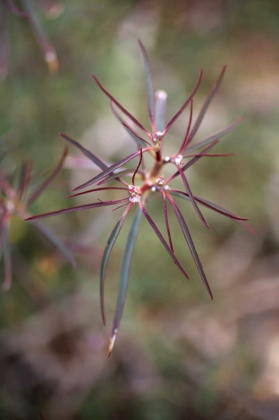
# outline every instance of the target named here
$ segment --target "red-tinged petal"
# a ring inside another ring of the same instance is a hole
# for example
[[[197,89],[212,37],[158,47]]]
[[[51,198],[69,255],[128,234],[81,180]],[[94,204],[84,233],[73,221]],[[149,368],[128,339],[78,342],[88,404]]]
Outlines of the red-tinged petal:
[[[87,204],[71,207],[55,211],[29,217],[25,219],[26,221],[30,220],[34,220],[49,217],[59,215],[61,214],[73,212],[81,210],[85,210],[93,208],[108,206],[124,203],[126,201],[128,202],[129,198],[125,198],[120,200],[108,201],[100,202]]]
[[[192,141],[199,128],[201,124],[205,114],[213,98],[217,92],[222,81],[226,68],[226,66],[223,66],[222,70],[212,90],[206,99],[199,113],[195,123],[190,133],[188,140],[188,145]]]
[[[197,83],[188,99],[187,99],[183,105],[179,110],[169,122],[166,127],[164,131],[164,134],[168,133],[167,132],[173,124],[181,114],[191,101],[194,96],[196,93],[200,85],[202,78],[203,71],[201,68]]]
[[[201,277],[210,296],[213,301],[213,296],[208,282],[201,263],[189,230],[185,220],[179,209],[173,199],[168,193],[167,196],[173,208],[181,228],[186,241],[197,268]]]
[[[166,241],[165,240],[162,234],[159,230],[157,226],[147,211],[141,201],[139,204],[141,208],[144,215],[154,231],[165,248],[173,260],[174,262],[185,276],[185,277],[189,279],[189,275],[188,274],[182,266],[177,258],[170,248]]]
[[[35,189],[27,201],[27,206],[31,205],[42,193],[51,183],[55,178],[58,174],[62,168],[66,157],[68,153],[68,147],[65,147],[59,162],[58,163],[58,164],[53,171],[45,181]]]
[[[134,124],[138,127],[152,140],[152,135],[140,124],[138,120],[134,117],[117,101],[104,87],[100,82],[95,75],[92,75],[93,78],[100,88],[119,109],[132,121],[134,122]]]

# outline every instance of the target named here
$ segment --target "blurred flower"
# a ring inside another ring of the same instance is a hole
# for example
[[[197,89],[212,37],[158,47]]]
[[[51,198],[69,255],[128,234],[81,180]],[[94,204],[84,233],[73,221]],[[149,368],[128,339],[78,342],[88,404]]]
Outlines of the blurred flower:
[[[55,73],[58,71],[59,65],[56,52],[54,48],[51,44],[36,14],[32,0],[21,0],[20,3],[21,7],[20,8],[15,4],[13,0],[0,0],[0,37],[1,41],[0,56],[0,80],[5,78],[8,74],[9,60],[9,52],[10,36],[9,32],[10,16],[11,12],[15,15],[26,19],[30,25],[43,54],[43,56],[48,66],[50,73]],[[57,17],[63,10],[63,6],[53,0],[41,0],[40,2],[48,17],[53,18]]]
[[[62,168],[65,159],[69,149],[66,146],[58,164],[50,175],[29,194],[26,193],[30,184],[31,177],[32,161],[24,162],[21,167],[18,188],[13,188],[4,174],[0,172],[0,260],[3,253],[5,277],[3,287],[4,291],[10,288],[12,280],[12,263],[9,236],[11,228],[11,222],[17,218],[23,220],[30,215],[28,209],[38,198],[54,179]],[[33,226],[49,240],[68,260],[75,267],[75,261],[72,253],[49,228],[37,221],[33,221]]]

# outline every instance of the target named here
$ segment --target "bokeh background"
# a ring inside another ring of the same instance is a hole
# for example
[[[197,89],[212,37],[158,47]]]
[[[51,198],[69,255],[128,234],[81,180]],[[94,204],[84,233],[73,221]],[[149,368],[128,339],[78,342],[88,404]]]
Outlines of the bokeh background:
[[[15,176],[23,159],[32,158],[35,174],[53,167],[62,153],[64,142],[56,133],[63,131],[75,138],[107,162],[113,162],[134,151],[134,146],[112,114],[107,100],[91,78],[92,73],[96,74],[108,89],[143,123],[148,124],[142,68],[136,38],[141,39],[149,52],[156,88],[168,91],[168,117],[172,116],[192,90],[200,67],[204,67],[204,79],[195,101],[196,113],[225,63],[228,67],[222,86],[209,111],[197,136],[198,140],[226,126],[242,115],[247,119],[218,145],[218,152],[235,152],[235,157],[202,160],[189,171],[189,178],[194,192],[249,218],[257,233],[253,235],[233,221],[203,210],[212,228],[206,231],[188,202],[181,203],[214,294],[214,302],[209,300],[176,222],[171,218],[175,247],[191,276],[191,282],[186,282],[144,220],[141,225],[133,260],[127,299],[121,326],[112,356],[107,360],[106,352],[116,298],[121,259],[129,222],[115,245],[107,273],[106,299],[108,326],[102,327],[99,305],[99,273],[102,254],[109,234],[119,216],[108,208],[76,213],[44,220],[75,252],[79,267],[73,270],[59,254],[26,223],[15,219],[10,227],[13,261],[13,283],[9,293],[0,293],[0,416],[2,420],[19,419],[177,420],[192,419],[279,419],[279,158],[278,132],[279,128],[279,4],[277,0],[187,0],[161,1],[65,0],[63,13],[55,19],[47,19],[37,1],[34,5],[42,26],[57,51],[60,69],[56,74],[50,74],[27,19],[11,15],[9,24],[10,40],[9,72],[0,85],[0,136],[1,172]],[[34,215],[95,199],[66,199],[73,187],[93,176],[96,169],[72,148],[65,167],[53,184],[32,207]],[[165,140],[165,155],[176,150],[181,141],[186,125],[184,114],[177,122]],[[164,226],[161,201],[155,198],[149,208],[159,225]]]

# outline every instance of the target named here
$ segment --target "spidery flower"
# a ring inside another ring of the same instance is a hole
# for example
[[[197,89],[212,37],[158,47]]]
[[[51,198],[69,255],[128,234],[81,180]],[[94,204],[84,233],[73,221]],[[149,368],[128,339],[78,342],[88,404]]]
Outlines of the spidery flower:
[[[27,161],[22,164],[19,179],[18,187],[14,189],[4,174],[0,173],[0,262],[3,253],[5,278],[2,289],[7,290],[10,288],[12,280],[12,264],[10,244],[8,239],[9,235],[9,229],[10,223],[14,217],[18,217],[23,220],[30,216],[28,209],[38,198],[54,179],[57,175],[62,167],[68,151],[66,146],[64,151],[57,165],[47,178],[29,193],[28,188],[33,177],[31,179],[32,161]],[[50,229],[46,227],[39,221],[33,221],[32,223],[36,229],[50,241],[67,259],[73,266],[77,266],[71,252]]]
[[[109,356],[113,348],[123,311],[128,282],[131,260],[141,217],[143,215],[182,274],[189,279],[189,275],[175,255],[170,229],[167,202],[169,202],[179,223],[189,249],[199,273],[212,300],[212,293],[187,224],[182,213],[175,200],[176,197],[189,201],[204,225],[210,228],[199,206],[206,207],[241,224],[249,230],[253,229],[245,223],[248,219],[240,217],[220,206],[193,193],[188,181],[187,170],[202,158],[209,157],[231,156],[231,153],[211,153],[222,137],[234,129],[244,119],[241,118],[222,130],[193,145],[191,144],[202,122],[204,116],[221,83],[226,67],[224,66],[216,83],[203,104],[194,123],[193,120],[193,99],[200,85],[202,76],[201,68],[197,82],[191,94],[174,116],[165,125],[166,93],[162,91],[154,92],[149,60],[145,48],[139,40],[139,45],[144,64],[148,110],[151,126],[150,132],[110,94],[95,76],[92,76],[100,88],[110,100],[113,112],[135,142],[139,150],[108,167],[105,163],[75,140],[65,134],[59,133],[63,138],[78,149],[101,169],[100,173],[73,190],[81,190],[97,183],[97,188],[75,193],[72,197],[84,194],[117,190],[125,192],[125,197],[118,200],[96,202],[64,209],[31,217],[29,220],[57,215],[78,210],[108,206],[126,207],[124,212],[112,231],[107,243],[101,265],[100,295],[102,319],[105,325],[104,289],[105,273],[108,259],[116,240],[129,213],[133,211],[135,213],[127,239],[122,262],[119,285],[119,290],[108,351]],[[173,124],[187,107],[189,107],[189,118],[185,135],[178,151],[171,156],[162,157],[162,146],[166,135]],[[161,194],[167,235],[166,239],[146,209],[146,202],[154,193]],[[176,177],[181,177],[185,190],[178,190],[169,186]],[[149,171],[145,169],[144,156],[148,152],[153,158],[153,165]],[[166,181],[163,173],[165,165],[172,165],[174,172]],[[131,170],[122,167],[135,158],[139,159],[136,169]],[[102,187],[103,183],[117,181],[121,186]],[[139,135],[127,121],[134,124],[143,134]],[[132,175],[130,184],[123,179]]]
[[[10,13],[25,19],[28,21],[41,50],[44,58],[48,66],[50,73],[55,73],[58,71],[59,65],[56,52],[49,40],[37,16],[34,5],[33,0],[20,0],[19,7],[15,4],[13,0],[0,0],[0,38],[1,42],[0,53],[0,80],[5,78],[8,74],[9,60],[9,55],[10,33],[9,35],[10,17]],[[39,2],[45,11],[46,14],[51,18],[58,16],[63,10],[63,6],[58,3],[54,0],[40,0]]]

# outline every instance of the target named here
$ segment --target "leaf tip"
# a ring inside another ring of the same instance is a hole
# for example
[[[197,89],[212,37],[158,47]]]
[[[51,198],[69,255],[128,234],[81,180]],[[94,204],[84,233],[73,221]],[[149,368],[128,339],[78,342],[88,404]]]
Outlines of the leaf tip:
[[[111,354],[114,347],[115,342],[118,329],[114,329],[109,342],[108,351],[107,357],[109,358]]]

